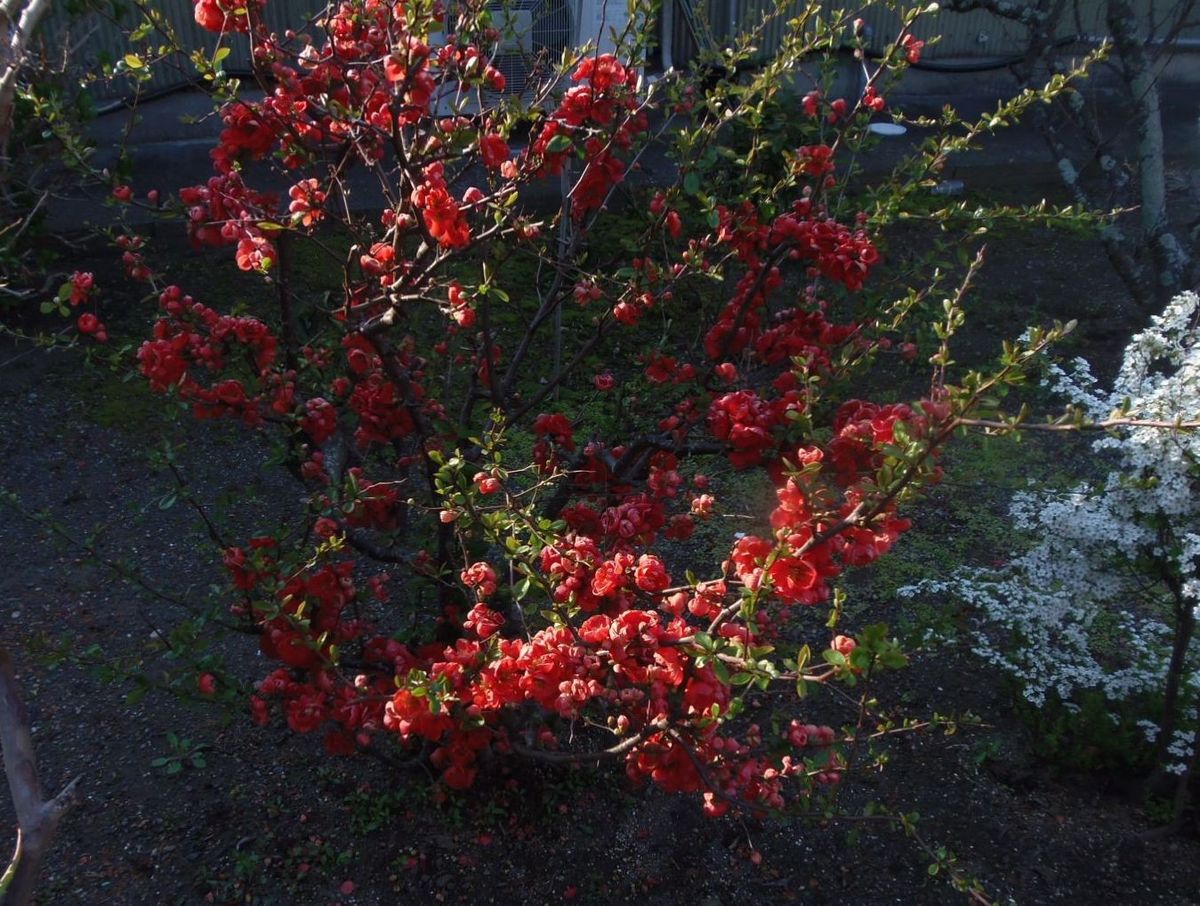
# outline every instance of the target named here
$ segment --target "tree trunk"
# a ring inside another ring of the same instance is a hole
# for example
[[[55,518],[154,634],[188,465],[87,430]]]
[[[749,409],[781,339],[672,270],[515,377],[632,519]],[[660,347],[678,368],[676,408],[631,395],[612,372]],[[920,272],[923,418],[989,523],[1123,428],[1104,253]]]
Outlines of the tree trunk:
[[[1195,617],[1190,603],[1180,598],[1176,604],[1175,632],[1164,692],[1163,715],[1160,725],[1160,730],[1155,742],[1154,758],[1156,771],[1163,772],[1167,749],[1178,725],[1178,703],[1186,657],[1195,628]]]
[[[0,903],[4,906],[25,906],[31,902],[40,864],[58,824],[71,802],[78,779],[72,780],[65,789],[50,801],[44,801],[37,770],[27,714],[19,695],[10,657],[5,649],[0,646],[0,749],[3,753],[5,770],[17,818],[18,828],[15,850],[6,871],[0,878]]]
[[[1136,135],[1142,242],[1150,255],[1154,272],[1154,295],[1158,303],[1164,304],[1181,290],[1184,277],[1190,266],[1190,255],[1171,230],[1167,211],[1164,157],[1165,152],[1156,61],[1149,53],[1135,13],[1129,0],[1108,0],[1106,20],[1118,55],[1133,107],[1133,125]]]
[[[7,156],[7,146],[12,128],[14,102],[18,78],[26,57],[28,46],[34,32],[51,7],[51,0],[3,0],[0,4],[0,160]]]

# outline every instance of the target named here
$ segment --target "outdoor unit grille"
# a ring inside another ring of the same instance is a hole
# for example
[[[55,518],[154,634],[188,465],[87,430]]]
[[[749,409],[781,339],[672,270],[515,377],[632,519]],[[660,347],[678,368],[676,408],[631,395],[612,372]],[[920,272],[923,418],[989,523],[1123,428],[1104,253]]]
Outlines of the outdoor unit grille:
[[[491,64],[505,76],[505,95],[523,94],[552,74],[566,50],[574,46],[577,38],[570,0],[512,0],[506,3],[498,3],[489,7],[495,27],[501,31],[502,39]]]

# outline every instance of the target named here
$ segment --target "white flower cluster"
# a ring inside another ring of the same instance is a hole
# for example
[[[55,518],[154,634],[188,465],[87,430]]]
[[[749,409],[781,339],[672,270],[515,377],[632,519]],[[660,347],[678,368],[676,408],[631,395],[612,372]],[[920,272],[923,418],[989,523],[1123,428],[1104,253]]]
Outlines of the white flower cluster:
[[[1200,616],[1200,432],[1141,425],[1117,428],[1092,444],[1096,453],[1116,465],[1102,481],[1083,482],[1070,491],[1037,490],[1016,495],[1009,508],[1013,526],[1035,538],[1034,546],[997,570],[962,569],[946,581],[929,580],[899,590],[904,596],[953,595],[974,606],[982,618],[974,641],[977,653],[1016,677],[1030,703],[1041,707],[1052,692],[1069,708],[1078,691],[1097,690],[1113,703],[1163,691],[1175,629],[1171,601],[1162,580],[1166,575],[1179,584],[1184,601]],[[1121,418],[1172,424],[1200,419],[1200,299],[1192,292],[1177,296],[1147,329],[1132,338],[1111,391],[1102,389],[1085,361],[1076,359],[1069,371],[1054,366],[1046,383],[1094,420]],[[1193,638],[1181,686],[1182,719],[1168,750],[1173,769],[1181,770],[1193,744],[1200,692],[1200,647]],[[1160,730],[1152,721],[1140,722],[1151,742]]]

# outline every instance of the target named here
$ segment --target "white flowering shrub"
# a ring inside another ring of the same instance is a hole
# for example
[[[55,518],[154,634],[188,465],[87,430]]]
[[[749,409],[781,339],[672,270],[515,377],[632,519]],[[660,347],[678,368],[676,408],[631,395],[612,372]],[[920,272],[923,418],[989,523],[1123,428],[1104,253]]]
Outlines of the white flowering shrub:
[[[981,617],[973,636],[976,653],[1010,674],[1034,709],[1058,704],[1079,714],[1081,704],[1102,696],[1114,721],[1137,721],[1159,766],[1183,774],[1192,756],[1200,697],[1200,652],[1194,642],[1195,621],[1200,613],[1200,433],[1189,426],[1200,418],[1200,332],[1196,329],[1200,297],[1185,292],[1129,343],[1111,390],[1104,390],[1081,358],[1066,370],[1052,365],[1047,384],[1067,398],[1081,419],[1109,428],[1091,447],[1112,468],[1102,480],[1084,481],[1067,492],[1043,489],[1017,494],[1009,509],[1013,526],[1033,539],[1033,545],[998,569],[963,568],[946,581],[930,580],[899,590],[903,596],[953,595],[974,606]]]

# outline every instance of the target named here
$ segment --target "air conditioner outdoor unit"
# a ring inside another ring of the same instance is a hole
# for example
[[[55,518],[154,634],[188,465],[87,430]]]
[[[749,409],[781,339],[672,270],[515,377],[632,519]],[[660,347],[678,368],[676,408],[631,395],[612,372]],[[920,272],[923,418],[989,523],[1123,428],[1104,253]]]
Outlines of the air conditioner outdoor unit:
[[[591,53],[612,52],[615,48],[614,34],[619,36],[630,24],[627,0],[500,0],[489,5],[493,23],[502,36],[490,63],[505,76],[505,89],[501,92],[485,92],[485,101],[495,101],[514,96],[529,99],[560,66],[564,52],[589,47]]]

